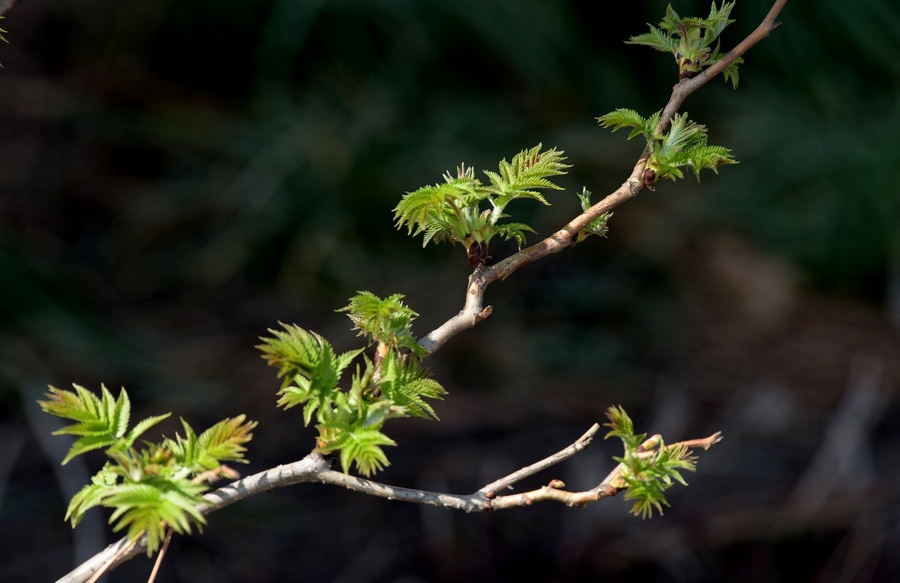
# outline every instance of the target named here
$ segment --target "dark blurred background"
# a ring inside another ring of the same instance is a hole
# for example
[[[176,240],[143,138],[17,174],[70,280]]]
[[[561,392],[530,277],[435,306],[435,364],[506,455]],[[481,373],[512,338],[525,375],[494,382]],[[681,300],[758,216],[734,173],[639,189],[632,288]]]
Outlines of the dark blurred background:
[[[51,581],[115,539],[99,509],[74,531],[62,521],[68,499],[103,462],[100,455],[59,466],[69,441],[48,435],[59,426],[34,405],[48,386],[127,387],[140,416],[173,411],[199,429],[241,411],[260,421],[244,474],[301,458],[313,444],[297,413],[275,409],[276,379],[253,346],[279,319],[321,332],[342,351],[357,345],[346,316],[335,313],[356,290],[406,294],[421,336],[461,309],[468,266],[462,248],[422,246],[392,227],[392,209],[401,196],[464,162],[481,170],[540,142],[565,150],[573,167],[549,209],[526,201],[509,209],[545,236],[580,210],[574,192],[586,185],[598,199],[624,181],[642,146],[597,127],[594,118],[620,106],[650,114],[663,106],[676,79],[672,57],[622,43],[662,17],[666,2],[604,3],[560,0],[131,0],[24,0],[5,14],[8,43],[0,46],[0,533],[0,580]],[[900,202],[894,176],[900,169],[900,9],[890,0],[792,0],[780,17],[783,27],[747,55],[738,92],[717,78],[683,107],[742,162],[696,180],[662,184],[616,210],[609,235],[529,267],[487,290],[493,319],[456,338],[427,362],[451,395],[435,407],[443,422],[397,421],[387,430],[399,443],[381,480],[399,485],[464,493],[572,443],[614,403],[626,407],[640,431],[661,432],[670,441],[724,432],[725,442],[701,456],[688,488],[673,488],[665,516],[642,522],[621,497],[578,510],[552,505],[474,516],[380,500],[316,485],[297,486],[252,499],[215,514],[203,535],[175,540],[159,581],[223,582],[318,581],[350,582],[489,581],[883,581],[900,579],[900,433],[897,389],[900,382]],[[572,488],[590,488],[611,469],[618,444],[602,442],[522,488],[561,478]],[[733,46],[760,23],[770,2],[738,0],[723,46]],[[109,581],[146,580],[151,564],[140,557],[111,574]],[[708,3],[678,0],[678,13],[706,15]],[[495,258],[515,251],[497,244]]]

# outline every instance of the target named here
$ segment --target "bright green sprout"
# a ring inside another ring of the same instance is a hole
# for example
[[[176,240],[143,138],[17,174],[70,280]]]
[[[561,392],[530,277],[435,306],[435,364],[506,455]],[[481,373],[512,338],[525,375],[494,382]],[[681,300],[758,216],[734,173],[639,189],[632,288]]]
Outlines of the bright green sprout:
[[[720,52],[720,44],[717,39],[724,29],[735,21],[728,18],[736,2],[724,3],[719,9],[713,1],[709,16],[705,19],[693,17],[681,18],[669,4],[666,13],[658,28],[650,24],[650,32],[631,37],[627,43],[649,46],[659,51],[672,53],[678,65],[680,79],[690,78],[721,59],[725,55]],[[744,61],[739,57],[723,71],[725,82],[731,81],[735,89],[738,84],[738,65]],[[716,40],[716,47],[711,46]]]
[[[668,129],[663,133],[656,132],[660,119],[660,112],[656,112],[648,118],[641,117],[636,111],[628,109],[618,109],[597,119],[602,128],[611,128],[615,131],[624,128],[632,128],[628,139],[640,135],[645,138],[650,154],[642,178],[645,186],[652,189],[652,184],[662,178],[673,180],[683,178],[682,167],[689,167],[699,179],[700,169],[708,168],[716,172],[718,167],[725,164],[734,164],[738,162],[730,155],[730,150],[721,146],[707,145],[707,128],[688,119],[687,114],[675,114]]]
[[[608,230],[607,224],[613,213],[604,213],[593,220],[578,233],[576,241],[580,243],[589,236],[593,235],[602,237],[606,237]],[[582,211],[586,212],[592,205],[590,200],[591,192],[584,188],[578,195],[581,203]]]
[[[630,513],[646,518],[652,517],[654,509],[663,514],[663,506],[669,505],[663,493],[676,482],[687,486],[681,471],[695,471],[696,466],[688,448],[681,445],[667,447],[660,436],[653,436],[648,440],[645,434],[635,434],[632,421],[623,408],[614,406],[608,409],[607,414],[609,422],[604,425],[611,428],[605,438],[617,437],[622,441],[625,451],[624,456],[613,458],[624,466],[620,476],[620,481],[612,486],[626,489],[625,499],[635,500]]]
[[[383,299],[370,292],[362,291],[350,299],[350,304],[336,311],[347,313],[360,335],[366,336],[371,341],[396,349],[406,348],[421,358],[425,355],[424,348],[417,343],[411,329],[412,321],[419,315],[402,302],[403,294],[394,294]]]

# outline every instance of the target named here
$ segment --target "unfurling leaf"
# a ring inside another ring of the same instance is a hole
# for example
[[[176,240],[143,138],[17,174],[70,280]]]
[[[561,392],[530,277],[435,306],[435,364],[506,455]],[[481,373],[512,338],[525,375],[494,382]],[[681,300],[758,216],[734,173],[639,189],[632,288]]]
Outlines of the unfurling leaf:
[[[625,499],[635,501],[631,512],[644,518],[651,517],[654,510],[662,514],[663,506],[669,506],[663,493],[676,482],[687,485],[680,471],[695,471],[695,465],[688,449],[682,445],[666,446],[661,436],[655,436],[647,441],[646,434],[635,434],[632,421],[621,406],[614,406],[607,410],[608,421],[605,425],[610,429],[605,438],[616,437],[622,441],[625,452],[623,456],[613,458],[622,465],[619,482],[613,484],[616,488],[626,488]]]
[[[704,69],[717,62],[724,56],[719,50],[718,38],[727,26],[735,21],[728,18],[735,3],[723,3],[719,9],[713,1],[708,18],[680,17],[669,4],[665,16],[658,26],[648,25],[651,32],[631,37],[626,44],[636,44],[648,46],[659,51],[672,53],[678,65],[680,79],[693,77]],[[724,77],[726,82],[730,80],[736,89],[738,82],[737,66],[743,59],[737,59],[726,68]],[[716,41],[716,47],[711,46]]]
[[[102,504],[115,509],[108,522],[116,524],[112,531],[116,532],[128,527],[128,539],[135,540],[146,534],[148,555],[152,555],[165,537],[166,529],[170,526],[177,534],[190,534],[192,523],[200,527],[206,523],[200,509],[207,503],[201,495],[207,489],[205,485],[193,483],[189,480],[173,478],[174,479],[157,479],[150,482],[137,484],[125,483],[112,487]]]
[[[416,341],[411,329],[412,321],[419,315],[402,302],[403,294],[394,294],[383,299],[370,292],[361,291],[350,299],[350,304],[336,311],[346,312],[357,330],[372,342],[377,342],[395,349],[405,348],[420,357],[424,356],[424,350]]]
[[[189,424],[182,419],[185,436],[178,435],[173,439],[166,440],[164,444],[171,452],[177,463],[190,469],[193,474],[197,475],[204,471],[218,469],[222,461],[247,462],[242,454],[247,450],[243,445],[252,439],[252,432],[257,422],[245,422],[245,415],[240,415],[234,418],[222,420],[197,436]]]
[[[337,430],[332,440],[318,449],[324,453],[338,451],[343,472],[347,474],[353,464],[363,476],[369,476],[387,466],[389,462],[382,448],[384,446],[396,446],[395,442],[379,430],[378,426],[359,426]]]
[[[274,337],[262,338],[264,344],[258,346],[268,364],[279,368],[279,376],[283,378],[278,405],[286,409],[299,405],[304,405],[304,423],[309,426],[316,411],[325,408],[331,401],[333,393],[337,390],[342,372],[363,349],[347,352],[337,355],[329,342],[316,333],[305,330],[295,325],[282,324],[284,331],[270,330]]]
[[[408,362],[404,363],[398,355],[393,354],[382,362],[381,377],[378,385],[384,398],[389,400],[392,404],[401,408],[410,416],[438,419],[430,404],[425,401],[426,398],[440,399],[446,392],[442,386],[436,381],[427,377],[427,371],[415,362]]]
[[[125,391],[121,390],[118,398],[114,398],[105,386],[101,386],[101,396],[98,397],[80,385],[74,385],[75,391],[65,391],[51,386],[47,394],[48,400],[38,402],[43,411],[62,418],[73,420],[78,422],[53,432],[54,435],[66,434],[79,436],[70,449],[62,463],[64,465],[74,457],[83,453],[112,445],[125,435],[130,417],[130,402]]]
[[[640,134],[644,137],[649,151],[649,155],[642,178],[645,186],[652,189],[652,185],[660,179],[674,180],[683,178],[682,167],[689,167],[699,179],[700,171],[705,168],[716,172],[720,165],[737,163],[726,147],[707,145],[707,130],[705,126],[689,120],[687,114],[675,114],[672,118],[667,130],[659,133],[660,112],[656,112],[648,118],[643,118],[633,110],[618,109],[597,119],[601,126],[611,128],[615,131],[622,128],[631,127],[632,131],[628,139]]]
[[[592,235],[596,236],[605,237],[608,231],[607,223],[614,213],[609,212],[601,214],[580,230],[575,241],[580,242]],[[582,192],[578,194],[581,203],[582,211],[585,212],[592,206],[591,199],[591,193],[584,187]]]

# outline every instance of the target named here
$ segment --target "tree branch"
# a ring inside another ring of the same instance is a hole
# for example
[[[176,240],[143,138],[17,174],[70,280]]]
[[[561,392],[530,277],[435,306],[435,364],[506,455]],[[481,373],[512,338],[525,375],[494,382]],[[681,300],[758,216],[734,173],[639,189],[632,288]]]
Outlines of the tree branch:
[[[206,515],[254,495],[300,483],[317,482],[339,486],[362,493],[385,498],[471,512],[484,512],[531,505],[543,501],[555,501],[571,506],[582,506],[616,494],[626,487],[623,478],[624,464],[618,464],[599,484],[588,490],[576,492],[566,490],[563,481],[554,479],[539,488],[527,492],[499,495],[514,484],[577,454],[589,445],[600,428],[596,423],[579,439],[559,452],[488,484],[469,495],[442,493],[391,486],[334,471],[328,458],[313,452],[300,460],[263,471],[225,486],[206,495],[207,504],[199,511]],[[577,234],[593,220],[638,194],[644,187],[642,177],[648,154],[645,149],[628,178],[621,186],[547,238],[491,266],[478,265],[470,276],[463,310],[419,341],[429,354],[438,350],[451,338],[462,331],[473,327],[490,316],[492,307],[483,305],[484,292],[489,284],[508,277],[522,266],[575,245]],[[723,70],[779,26],[775,20],[788,0],[776,0],[765,19],[753,32],[717,63],[693,78],[683,80],[673,87],[673,92],[662,113],[659,128],[663,129],[687,97]],[[115,568],[146,550],[146,539],[130,542],[124,538],[104,549],[60,579],[57,583],[81,583]],[[722,440],[721,433],[709,437],[670,444],[665,448],[707,449]],[[647,451],[636,454],[650,456],[659,454],[653,445],[655,436],[646,441]],[[0,15],[15,2],[0,0]]]
[[[617,189],[576,217],[559,230],[535,245],[530,246],[491,266],[478,266],[469,278],[464,307],[459,313],[421,339],[420,343],[429,354],[437,351],[453,336],[478,324],[489,316],[492,308],[483,306],[486,287],[495,281],[505,279],[521,267],[575,245],[577,234],[593,220],[635,196],[644,188],[642,177],[649,153],[646,148],[639,158],[627,180]],[[657,131],[663,131],[688,96],[719,74],[728,66],[781,25],[776,19],[788,0],[776,0],[766,17],[756,29],[719,61],[694,77],[682,80],[674,86],[669,100],[663,109]]]
[[[254,495],[302,483],[318,482],[343,487],[349,490],[386,499],[415,503],[468,512],[486,512],[532,505],[537,502],[554,501],[570,506],[581,506],[615,495],[625,487],[621,475],[625,465],[619,464],[598,484],[589,490],[578,492],[567,491],[562,481],[554,479],[537,489],[517,494],[497,495],[499,491],[507,489],[515,483],[553,466],[581,452],[589,445],[601,427],[595,423],[584,435],[567,447],[539,461],[488,484],[469,495],[436,492],[393,486],[331,470],[330,460],[314,451],[299,461],[269,469],[236,481],[209,493],[204,497],[208,504],[199,510],[205,516]],[[146,552],[146,538],[132,544],[126,537],[110,545],[57,581],[57,583],[83,583],[112,570],[138,555]],[[690,440],[668,445],[667,448],[707,449],[722,440],[721,433],[716,433],[706,438]],[[654,450],[645,452],[647,456],[659,453]]]

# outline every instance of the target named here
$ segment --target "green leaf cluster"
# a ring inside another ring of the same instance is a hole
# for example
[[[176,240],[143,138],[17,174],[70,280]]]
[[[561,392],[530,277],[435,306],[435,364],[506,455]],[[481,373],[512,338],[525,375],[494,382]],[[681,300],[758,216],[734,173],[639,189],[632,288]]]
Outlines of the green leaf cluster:
[[[610,429],[605,438],[617,437],[622,441],[625,451],[624,456],[613,458],[624,466],[620,476],[621,483],[613,485],[626,488],[626,499],[635,501],[630,513],[646,518],[650,518],[655,510],[663,514],[663,506],[669,505],[664,495],[665,491],[677,482],[683,485],[688,485],[680,473],[684,471],[695,471],[695,464],[688,449],[682,446],[667,447],[660,436],[655,436],[648,441],[646,434],[636,434],[631,419],[621,406],[612,406],[607,411],[608,423],[604,424]]]
[[[379,345],[373,360],[359,349],[337,354],[331,344],[319,335],[295,325],[282,324],[283,330],[270,330],[272,336],[263,338],[259,348],[267,362],[278,369],[283,381],[277,405],[286,409],[302,405],[304,425],[314,424],[318,431],[317,451],[338,454],[344,473],[354,466],[362,474],[368,476],[384,468],[389,462],[383,448],[397,444],[382,431],[387,419],[407,417],[437,418],[427,399],[441,398],[446,392],[418,362],[424,351],[412,335],[411,324],[417,314],[401,302],[402,294],[396,294],[383,299],[369,292],[359,292],[344,309],[362,335]],[[357,365],[347,387],[340,387],[344,372],[355,360]]]
[[[278,376],[283,379],[279,395],[278,406],[287,409],[300,405],[304,405],[303,414],[305,424],[309,425],[317,410],[326,408],[333,402],[343,372],[349,365],[364,349],[355,350],[338,355],[328,341],[316,333],[305,330],[295,325],[282,324],[283,330],[269,330],[271,337],[261,338],[265,344],[258,346],[269,365],[279,368]]]
[[[644,185],[649,187],[661,178],[672,180],[683,178],[682,167],[689,167],[699,179],[701,169],[707,168],[717,172],[717,168],[724,164],[737,164],[727,148],[708,144],[706,127],[688,119],[688,113],[674,115],[666,132],[658,132],[661,112],[656,112],[648,118],[644,118],[634,110],[621,108],[597,118],[601,127],[611,128],[615,131],[624,128],[631,128],[628,139],[640,135],[645,138],[649,152],[649,156],[643,176]]]
[[[517,199],[532,199],[546,205],[550,204],[538,190],[562,190],[550,178],[565,174],[569,165],[564,163],[564,152],[554,149],[543,151],[540,144],[533,148],[519,152],[510,161],[502,160],[497,172],[485,171],[486,183],[475,177],[474,169],[460,166],[455,175],[445,172],[444,183],[427,186],[406,194],[394,210],[397,229],[405,226],[411,235],[423,235],[423,247],[433,240],[436,244],[443,241],[461,244],[466,250],[471,264],[475,267],[489,263],[488,245],[495,235],[507,240],[515,240],[520,248],[525,242],[525,234],[534,230],[524,223],[501,223],[501,219],[509,218],[504,212],[509,203]]]
[[[648,24],[650,32],[631,37],[627,43],[649,46],[659,51],[672,53],[677,62],[681,79],[693,77],[704,69],[720,60],[724,55],[720,50],[720,44],[717,39],[726,27],[735,21],[728,18],[736,2],[723,3],[719,9],[713,1],[708,18],[687,17],[681,18],[669,4],[665,16],[657,27]],[[738,58],[723,71],[725,82],[730,80],[736,89],[738,82],[738,65],[744,61]],[[715,40],[717,45],[712,46]]]
[[[180,534],[190,533],[192,524],[200,528],[205,522],[201,509],[206,503],[202,495],[209,490],[209,482],[222,475],[235,476],[234,472],[221,463],[225,461],[244,462],[245,445],[251,438],[255,422],[246,421],[243,415],[221,421],[198,435],[185,420],[181,420],[185,435],[155,443],[144,441],[140,448],[134,444],[148,429],[170,416],[166,414],[144,419],[129,429],[131,404],[124,388],[116,398],[102,385],[99,396],[81,386],[74,385],[74,392],[51,387],[45,400],[38,403],[46,413],[76,422],[53,433],[78,436],[64,460],[63,465],[75,456],[105,447],[108,460],[101,470],[70,501],[65,518],[75,527],[90,508],[101,506],[114,509],[109,520],[116,532],[127,528],[128,539],[134,541],[146,534],[148,555],[157,550],[168,528]]]

